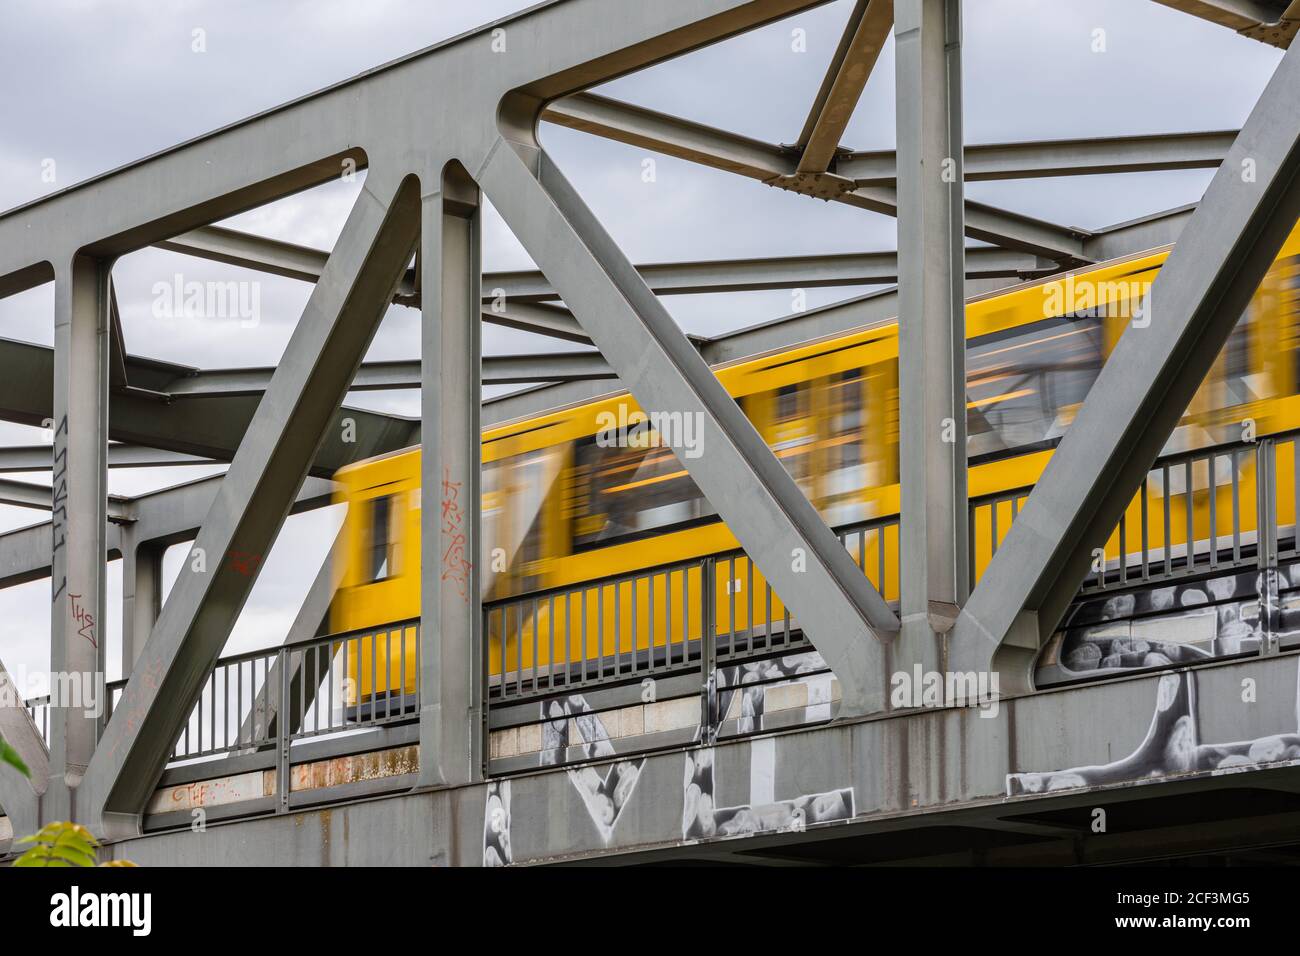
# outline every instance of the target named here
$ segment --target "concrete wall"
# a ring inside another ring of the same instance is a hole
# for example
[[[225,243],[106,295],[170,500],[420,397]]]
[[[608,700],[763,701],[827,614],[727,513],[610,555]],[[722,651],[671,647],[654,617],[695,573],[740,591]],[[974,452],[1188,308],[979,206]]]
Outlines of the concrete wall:
[[[979,709],[921,710],[637,756],[630,755],[578,767],[545,769],[473,786],[373,797],[343,805],[149,835],[112,845],[111,854],[147,865],[460,865],[545,863],[667,848],[698,854],[716,847],[734,852],[737,840],[781,834],[796,840],[855,834],[874,826],[931,825],[951,811],[979,811],[990,821],[1082,802],[1101,806],[1194,783],[1200,787],[1243,786],[1242,772],[1259,785],[1300,762],[1297,716],[1297,656],[1287,654],[1069,688],[1006,701],[983,717]]]

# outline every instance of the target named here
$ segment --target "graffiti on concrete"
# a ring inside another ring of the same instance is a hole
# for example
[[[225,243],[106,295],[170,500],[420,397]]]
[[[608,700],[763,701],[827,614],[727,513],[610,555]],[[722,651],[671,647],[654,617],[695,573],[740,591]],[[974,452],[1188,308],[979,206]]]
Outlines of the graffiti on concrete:
[[[1158,680],[1154,715],[1144,739],[1130,755],[1110,763],[1044,772],[1011,773],[1007,778],[1007,795],[1013,796],[1082,789],[1171,778],[1175,776],[1197,774],[1216,775],[1300,763],[1300,733],[1287,731],[1242,741],[1223,743],[1202,743],[1197,720],[1197,687],[1195,671],[1162,674]],[[1300,731],[1300,667],[1297,671],[1296,724]]]
[[[780,800],[775,797],[776,738],[766,737],[750,741],[750,774],[748,803],[718,808],[717,799],[714,748],[701,748],[686,753],[685,760],[682,839],[702,839],[745,836],[762,833],[799,832],[810,826],[851,819],[854,814],[854,792],[852,787]]]
[[[602,768],[588,766],[568,770],[568,775],[583,801],[584,805],[604,844],[609,845],[621,813],[634,793],[645,761],[643,757],[635,760],[622,760]],[[610,758],[617,755],[601,715],[593,712],[583,696],[572,695],[566,698],[553,700],[545,704],[547,721],[543,726],[543,762],[556,763],[570,746],[571,729],[576,729],[583,754],[578,759],[595,759]]]
[[[510,780],[502,780],[488,784],[486,794],[484,821],[484,838],[483,865],[490,867],[506,866],[513,862],[510,833]]]

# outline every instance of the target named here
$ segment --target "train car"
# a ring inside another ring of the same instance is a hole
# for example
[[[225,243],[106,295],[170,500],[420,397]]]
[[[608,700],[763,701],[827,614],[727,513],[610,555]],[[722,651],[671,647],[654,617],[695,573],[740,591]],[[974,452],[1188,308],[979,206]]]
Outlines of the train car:
[[[486,624],[490,679],[498,682],[520,672],[585,667],[613,650],[630,656],[695,647],[706,625],[719,635],[791,633],[786,610],[738,550],[737,541],[628,393],[620,393],[484,430],[482,449],[481,577],[484,603],[520,598]],[[978,578],[1122,334],[1141,334],[1146,291],[1169,253],[1166,248],[1011,287],[967,302],[967,413],[973,580]],[[887,600],[898,600],[898,323],[888,321],[720,366],[717,376]],[[1240,439],[1245,427],[1260,438],[1299,427],[1300,233],[1293,232],[1171,438],[1165,453],[1189,452]],[[351,465],[336,475],[346,516],[343,583],[332,607],[333,631],[358,633],[419,617],[419,448]],[[1156,532],[1171,560],[1186,558],[1232,514],[1231,493],[1197,467],[1146,485],[1127,517]],[[355,703],[415,685],[407,628],[355,643],[349,667]],[[1105,548],[1102,572],[1125,566],[1136,547],[1116,534]],[[693,611],[706,587],[713,589],[713,619],[706,624]],[[1231,480],[1253,493],[1254,473],[1247,463]],[[1253,517],[1237,515],[1236,534],[1254,534]],[[1293,455],[1278,461],[1279,476],[1294,474]],[[631,579],[610,589],[599,584],[620,577]],[[1277,520],[1294,523],[1293,504]]]

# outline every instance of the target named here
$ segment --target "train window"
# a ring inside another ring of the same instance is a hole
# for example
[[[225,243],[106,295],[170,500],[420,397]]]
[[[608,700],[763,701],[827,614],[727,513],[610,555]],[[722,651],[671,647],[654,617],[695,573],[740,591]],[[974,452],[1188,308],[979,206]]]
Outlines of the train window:
[[[775,415],[776,421],[787,421],[799,417],[800,413],[800,390],[798,384],[789,384],[781,387],[777,393]]]
[[[862,463],[862,433],[863,415],[861,390],[862,386],[861,370],[851,369],[842,373],[834,386],[831,397],[832,421],[832,441],[838,450],[839,468],[850,468]]]
[[[1045,322],[1033,328],[969,345],[967,355],[968,455],[976,457],[1030,447],[1061,437],[1076,408],[1085,399],[1103,364],[1103,321],[1094,315]]]
[[[643,447],[601,446],[594,437],[578,444],[575,453],[575,480],[583,489],[575,496],[574,547],[580,550],[661,531],[666,528],[708,519],[716,514],[670,448],[651,443]]]
[[[1287,345],[1292,357],[1291,382],[1300,384],[1300,347],[1297,347],[1297,336],[1300,336],[1300,256],[1293,256],[1281,261],[1282,291],[1278,306],[1281,323],[1289,332],[1289,340]]]
[[[371,501],[369,554],[367,566],[369,582],[378,582],[397,576],[397,550],[399,537],[396,526],[398,510],[395,506],[395,496],[376,497]]]
[[[548,525],[554,530],[560,516],[561,477],[567,456],[567,445],[556,445],[486,463],[483,469],[484,510],[482,539],[485,555],[498,551],[504,558],[504,570],[495,561],[484,561],[483,575],[490,593],[498,597],[524,592],[538,585],[548,559],[554,556],[554,533],[548,533]]]
[[[1251,302],[1234,328],[1224,348],[1225,355],[1224,370],[1230,384],[1241,382],[1250,374],[1250,366],[1249,343],[1251,326],[1254,321],[1255,304]],[[1234,402],[1230,396],[1229,401],[1233,404],[1249,400],[1248,395]]]

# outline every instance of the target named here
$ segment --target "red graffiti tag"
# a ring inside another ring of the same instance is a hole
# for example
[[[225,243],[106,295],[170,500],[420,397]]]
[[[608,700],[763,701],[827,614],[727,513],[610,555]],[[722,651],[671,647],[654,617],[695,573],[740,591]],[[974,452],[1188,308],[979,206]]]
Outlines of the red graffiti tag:
[[[232,550],[228,552],[229,566],[231,570],[246,577],[253,576],[261,560],[260,555]]]
[[[468,600],[468,589],[472,564],[467,558],[468,539],[464,531],[464,515],[458,501],[461,487],[461,482],[451,482],[449,468],[445,468],[441,499],[442,531],[447,544],[442,555],[442,581],[450,580],[455,583],[462,599]]]
[[[93,647],[98,647],[94,632],[95,624],[95,617],[80,602],[81,595],[68,593],[73,621],[79,626],[78,634],[89,641]]]

